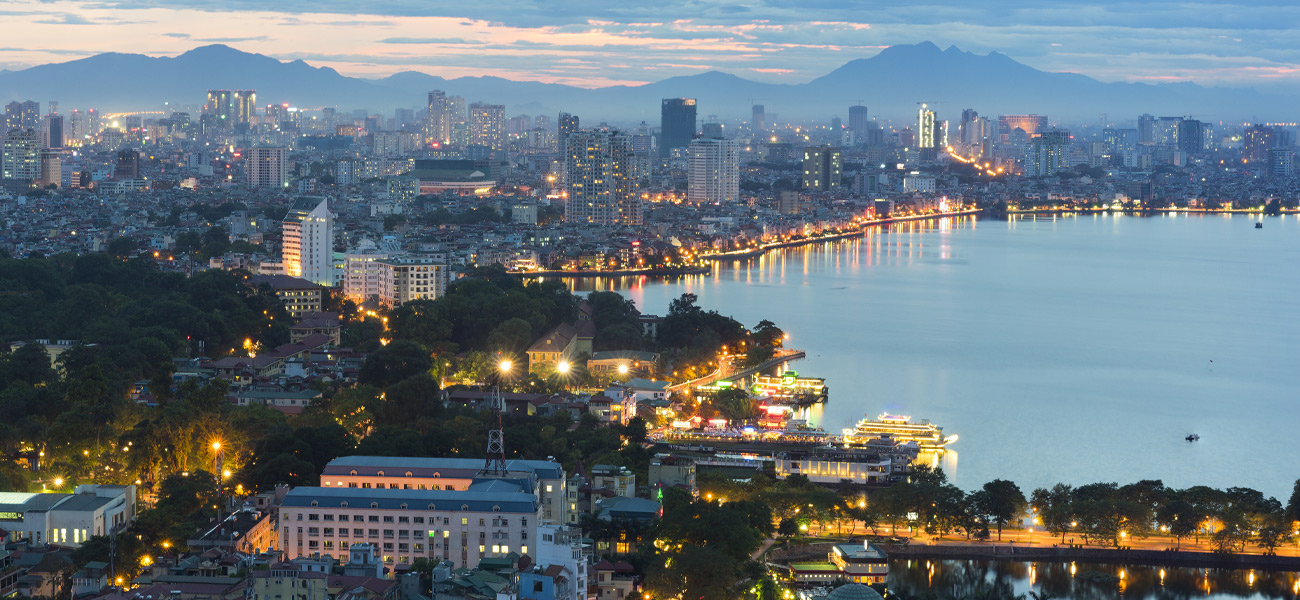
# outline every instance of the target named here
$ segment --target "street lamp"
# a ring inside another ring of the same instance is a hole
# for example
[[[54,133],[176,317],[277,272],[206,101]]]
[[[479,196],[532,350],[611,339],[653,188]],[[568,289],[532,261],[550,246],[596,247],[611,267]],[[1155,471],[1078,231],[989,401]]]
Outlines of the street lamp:
[[[557,365],[556,369],[558,373],[563,374],[567,374],[570,370],[570,365],[568,361],[561,360]]]
[[[512,367],[511,361],[507,360],[502,360],[499,364],[499,369],[503,375],[509,373]]]
[[[621,375],[625,375],[628,373],[629,369],[627,365],[626,364],[622,364],[618,366],[618,371]]]

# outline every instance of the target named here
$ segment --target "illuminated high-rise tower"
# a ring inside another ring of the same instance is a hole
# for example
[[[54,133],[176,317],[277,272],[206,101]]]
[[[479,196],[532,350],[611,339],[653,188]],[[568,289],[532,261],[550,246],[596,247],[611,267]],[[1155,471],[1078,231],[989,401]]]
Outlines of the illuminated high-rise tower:
[[[565,189],[567,196],[564,221],[605,225],[640,225],[642,221],[642,203],[631,175],[633,156],[632,136],[615,132],[603,131],[582,131],[569,134],[566,144],[565,171]]]
[[[685,149],[695,135],[697,114],[696,100],[692,98],[664,98],[661,104],[661,136],[659,148],[662,156],[667,157],[671,156],[674,149]]]
[[[256,115],[257,106],[256,101],[256,90],[237,90],[232,94],[231,113],[231,117],[234,123],[238,123],[247,124],[252,122]]]
[[[938,147],[939,138],[939,134],[936,124],[935,112],[929,110],[927,104],[923,103],[918,111],[917,132],[917,147],[921,149],[933,149]]]
[[[692,202],[717,204],[739,202],[739,141],[733,140],[710,138],[700,138],[692,141],[689,147],[688,162],[688,199]]]
[[[447,95],[441,90],[428,91],[427,114],[425,128],[425,137],[427,143],[448,144],[451,122]]]
[[[496,152],[504,152],[506,148],[505,119],[504,114],[505,106],[475,102],[469,106],[469,128],[470,144],[484,146]]]
[[[327,199],[320,197],[304,197],[297,200],[291,207],[282,224],[283,237],[282,260],[287,275],[304,279],[323,286],[332,286],[334,281],[333,242],[333,222]]]
[[[220,126],[227,127],[232,123],[233,103],[233,93],[229,90],[208,90],[207,101],[204,107],[204,113],[212,115]]]

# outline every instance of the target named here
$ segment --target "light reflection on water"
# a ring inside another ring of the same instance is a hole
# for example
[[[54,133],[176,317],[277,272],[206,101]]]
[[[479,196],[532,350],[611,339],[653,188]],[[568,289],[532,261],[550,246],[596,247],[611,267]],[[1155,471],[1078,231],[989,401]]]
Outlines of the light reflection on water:
[[[1018,562],[1014,561],[894,559],[890,561],[888,585],[891,594],[905,599],[928,598],[1011,598],[1032,591],[1040,596],[1076,600],[1108,599],[1120,597],[1141,600],[1195,598],[1224,599],[1295,599],[1300,588],[1300,573],[1290,572],[1099,564],[1060,562]]]
[[[1060,482],[1076,484],[1158,478],[1173,486],[1251,487],[1286,501],[1300,466],[1275,457],[1300,455],[1300,413],[1294,409],[1294,391],[1300,388],[1300,369],[1293,368],[1300,342],[1300,220],[1294,216],[1267,219],[1259,231],[1247,216],[1027,216],[1008,221],[957,218],[896,224],[853,239],[781,250],[742,262],[720,265],[709,275],[574,281],[579,290],[612,289],[631,297],[646,314],[663,314],[672,299],[686,292],[698,294],[700,306],[734,316],[749,326],[768,318],[790,333],[789,345],[809,353],[793,367],[804,375],[826,378],[831,400],[809,419],[831,431],[853,426],[863,416],[895,411],[931,421],[960,436],[961,471],[950,473],[957,485],[969,490],[995,478],[1013,479],[1027,490]],[[1182,440],[1189,433],[1201,434],[1195,445]]]

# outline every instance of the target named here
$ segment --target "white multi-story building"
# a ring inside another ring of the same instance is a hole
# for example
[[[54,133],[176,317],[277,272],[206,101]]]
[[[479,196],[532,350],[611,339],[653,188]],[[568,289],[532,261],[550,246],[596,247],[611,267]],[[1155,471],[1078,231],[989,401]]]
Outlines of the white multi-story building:
[[[281,147],[256,147],[245,150],[245,168],[249,187],[262,188],[282,189],[288,186],[288,171],[287,148]]]
[[[633,156],[631,136],[607,131],[582,131],[568,134],[565,143],[565,221],[606,225],[639,225],[643,222],[642,206],[636,184],[631,175]]]
[[[356,456],[334,458],[322,471],[320,482],[322,487],[370,489],[374,488],[420,490],[470,490],[485,462],[479,459]],[[542,523],[550,524],[567,523],[566,478],[562,465],[552,461],[530,460],[508,460],[506,464],[506,478],[516,480],[531,479],[536,482],[535,494],[540,499]]]
[[[577,528],[570,528],[548,525],[538,527],[538,536],[535,565],[537,565],[532,573],[519,573],[521,592],[526,584],[532,583],[542,577],[550,577],[553,582],[555,600],[586,600],[588,576],[590,561],[590,546],[582,543],[582,531]]]
[[[389,306],[396,306],[415,300],[432,300],[444,295],[449,276],[446,264],[433,258],[413,256],[400,256],[375,260],[378,276],[378,297],[381,302]]]
[[[333,217],[328,207],[328,199],[320,197],[305,197],[297,200],[290,209],[283,223],[283,237],[282,258],[285,274],[307,280],[322,286],[332,286],[335,282],[333,252]]]
[[[692,141],[689,147],[689,157],[688,198],[690,202],[719,204],[739,202],[739,142],[735,140],[719,139],[697,139]]]
[[[9,532],[12,541],[26,540],[36,544],[54,543],[75,547],[87,541],[90,537],[106,535],[115,530],[119,531],[129,526],[135,518],[136,488],[132,485],[78,485],[73,493],[26,493],[0,492],[0,527]]]
[[[40,147],[40,137],[35,129],[12,129],[7,132],[0,147],[0,178],[33,181],[41,178]]]
[[[505,151],[505,128],[504,105],[495,105],[476,102],[469,105],[469,122],[470,144],[485,146],[494,151]]]
[[[381,266],[376,261],[390,257],[388,252],[380,250],[375,243],[369,240],[363,240],[355,250],[351,250],[344,254],[344,276],[343,287],[345,297],[357,304],[361,304],[371,299],[380,297],[380,281]]]
[[[536,543],[541,516],[541,504],[537,496],[510,479],[479,479],[465,490],[438,490],[332,487],[298,487],[288,492],[280,509],[280,548],[288,559],[320,553],[346,560],[351,544],[375,543],[384,565],[409,564],[419,558],[452,561],[456,567],[473,568],[484,558],[506,556],[512,552],[527,554]]]

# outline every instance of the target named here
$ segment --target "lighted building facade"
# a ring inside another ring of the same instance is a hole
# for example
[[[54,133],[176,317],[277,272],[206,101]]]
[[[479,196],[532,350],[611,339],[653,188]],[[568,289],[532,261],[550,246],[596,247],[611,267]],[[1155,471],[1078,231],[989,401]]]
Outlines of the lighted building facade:
[[[285,189],[288,185],[288,149],[283,147],[257,147],[247,149],[244,156],[245,162],[245,170],[249,187],[267,189]]]
[[[477,103],[470,104],[469,109],[470,144],[484,146],[495,152],[503,152],[506,148],[504,105]]]
[[[24,181],[36,181],[41,177],[40,140],[37,132],[33,129],[11,129],[5,136],[0,147],[0,178]]]
[[[582,131],[569,134],[566,141],[565,176],[565,189],[567,193],[565,204],[565,221],[615,226],[620,225],[627,226],[643,224],[642,203],[631,175],[633,159],[633,148],[631,136],[609,131]]]
[[[661,103],[661,127],[659,148],[662,156],[667,157],[671,156],[673,150],[683,150],[688,147],[696,132],[697,111],[696,100],[692,98],[664,98]]]
[[[738,141],[725,139],[704,138],[691,141],[689,148],[688,193],[688,200],[692,202],[717,204],[738,202],[740,198],[739,181],[740,146]]]
[[[285,274],[307,280],[317,285],[330,287],[334,282],[333,243],[333,217],[325,197],[305,197],[295,201],[282,224],[283,237],[282,258]]]
[[[804,148],[803,154],[803,190],[829,191],[840,187],[842,174],[841,151],[839,147],[825,146]]]
[[[1027,115],[1002,115],[998,117],[998,143],[1009,143],[1013,132],[1017,129],[1023,130],[1028,140],[1036,137],[1040,131],[1046,128],[1048,124],[1048,116],[1031,114]]]

